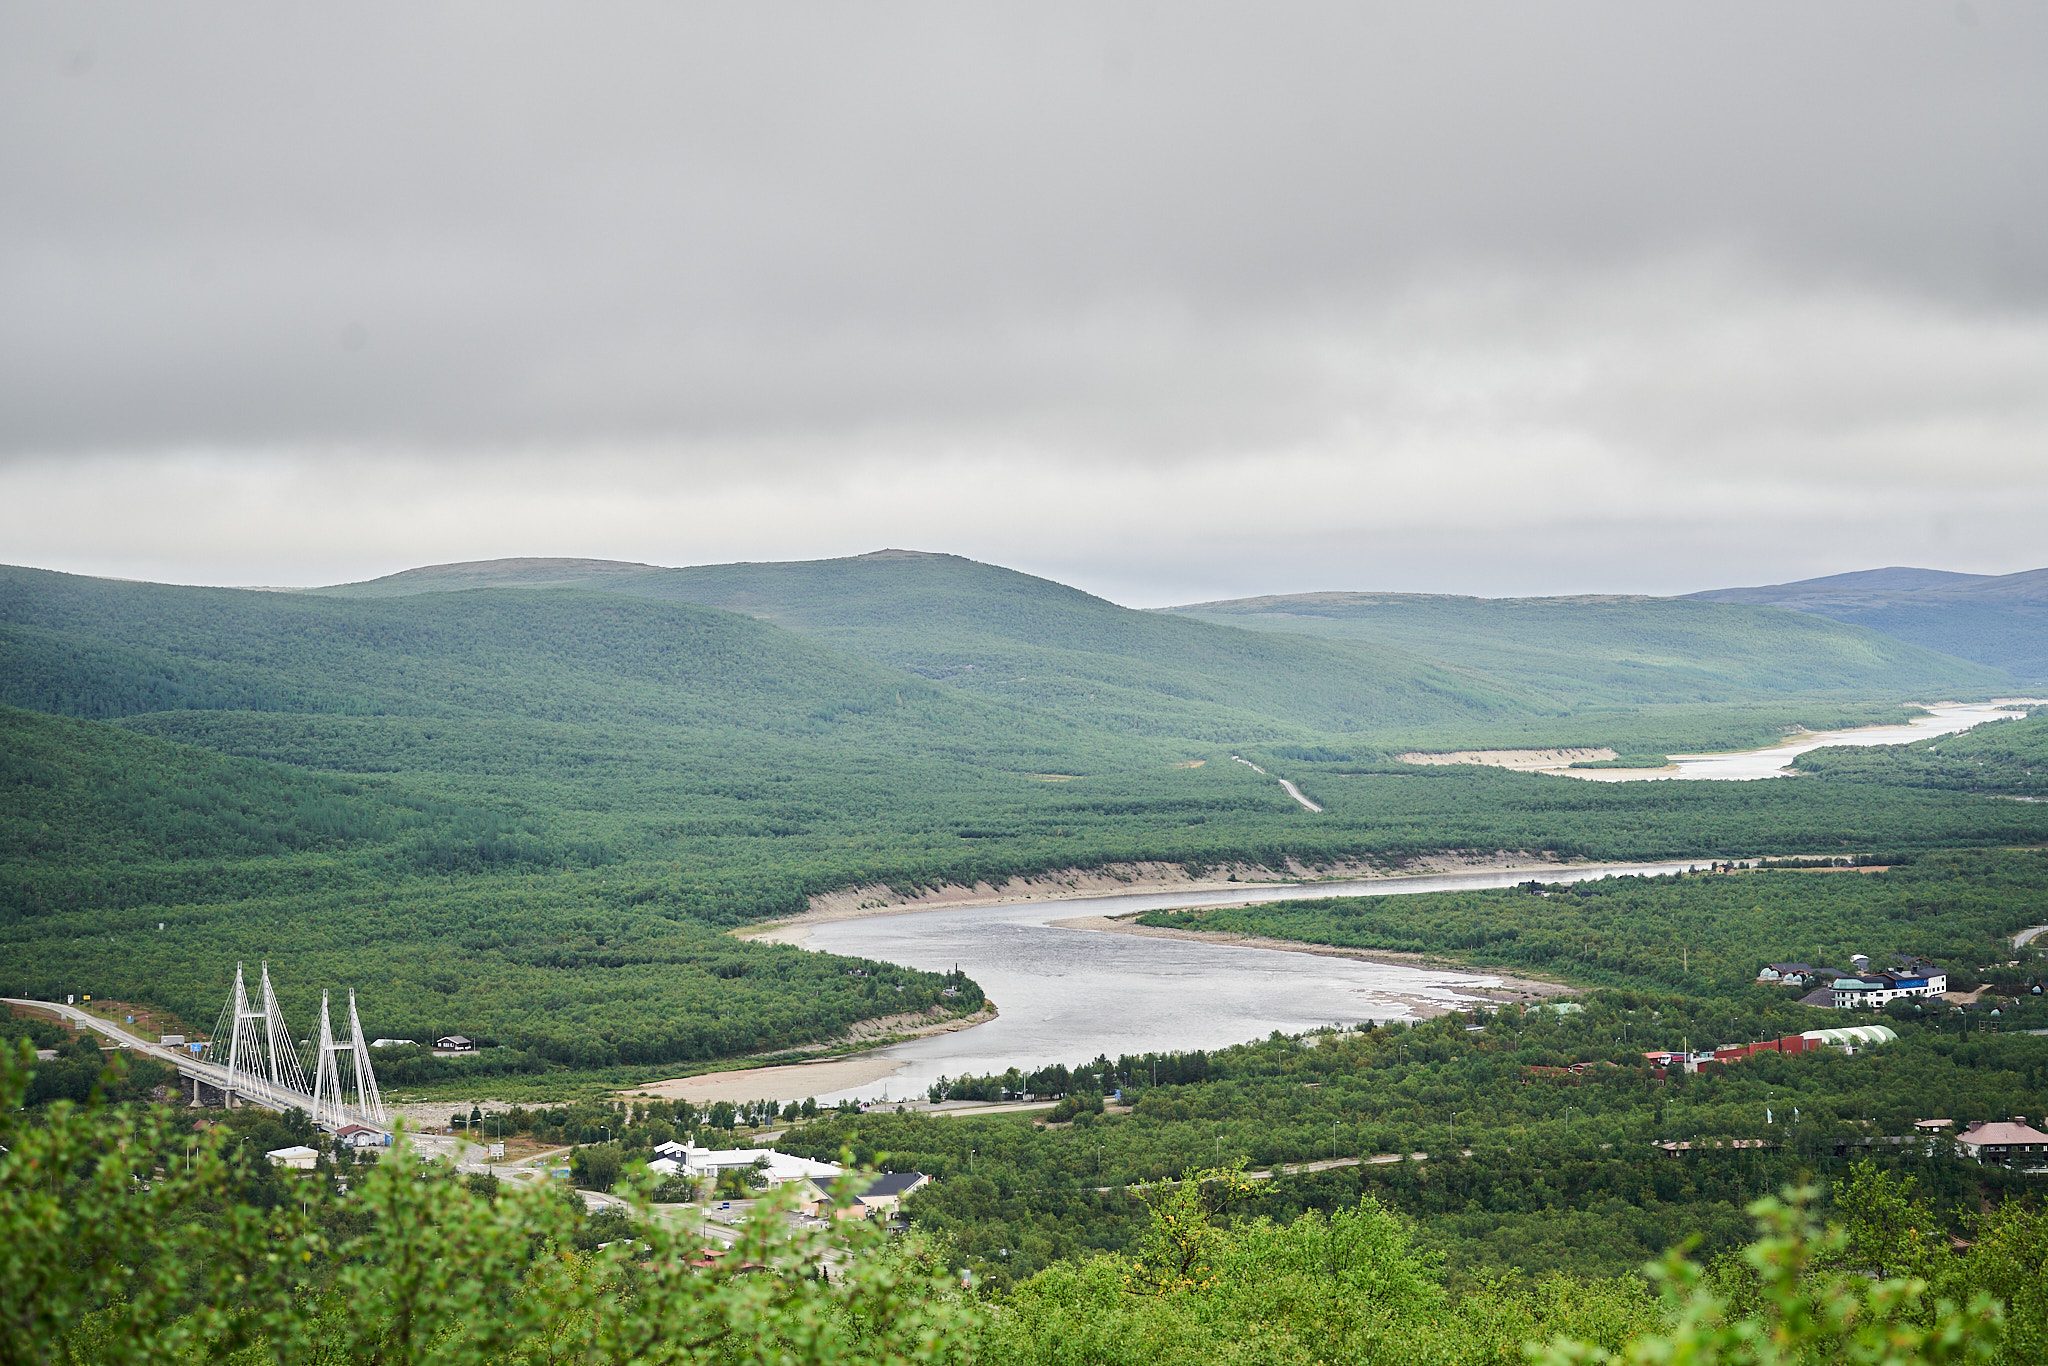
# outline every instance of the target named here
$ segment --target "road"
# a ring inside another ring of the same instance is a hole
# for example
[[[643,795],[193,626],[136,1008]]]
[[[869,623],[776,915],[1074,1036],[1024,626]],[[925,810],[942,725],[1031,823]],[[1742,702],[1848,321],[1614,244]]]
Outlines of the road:
[[[1249,1170],[1243,1173],[1246,1180],[1266,1181],[1278,1178],[1354,1167],[1391,1165],[1406,1161],[1425,1162],[1429,1160],[1429,1153],[1418,1151],[1407,1154],[1388,1153],[1362,1157],[1344,1157],[1275,1164],[1272,1168]],[[1092,1188],[1095,1193],[1109,1193],[1121,1190],[1137,1191],[1159,1184],[1175,1184],[1170,1180],[1162,1183],[1144,1182],[1121,1186],[1104,1186]],[[1463,1149],[1463,1156],[1471,1157],[1471,1149]]]
[[[78,1008],[61,1003],[25,998],[0,998],[0,1003],[21,1006],[50,1013],[79,1026],[93,1030],[113,1040],[117,1045],[150,1055],[167,1062],[182,1063],[190,1060],[190,1055],[139,1036],[119,1025]]]
[[[1324,808],[1305,795],[1291,779],[1277,778],[1276,780],[1288,796],[1308,811],[1315,813],[1322,813]],[[1233,760],[1251,769],[1262,776],[1273,776],[1260,766],[1238,755],[1231,755]]]
[[[119,1046],[174,1067],[183,1076],[195,1078],[222,1091],[232,1090],[239,1100],[279,1112],[310,1109],[310,1098],[290,1089],[272,1085],[245,1071],[239,1071],[231,1084],[227,1067],[201,1061],[185,1050],[145,1039],[117,1024],[70,1005],[27,998],[0,998],[0,1002],[45,1011],[104,1036]]]
[[[203,1063],[182,1049],[169,1049],[152,1038],[145,1038],[110,1021],[59,1001],[39,1001],[16,995],[3,995],[4,1004],[42,1010],[113,1040],[116,1046],[169,1065],[188,1077],[197,1077],[218,1091],[233,1090],[233,1094],[269,1110],[306,1110],[306,1097],[243,1072],[229,1088],[226,1069],[214,1063]]]
[[[1303,794],[1293,781],[1280,777],[1279,784],[1289,796],[1307,810],[1314,813],[1321,813],[1324,808]]]
[[[2048,933],[2048,925],[2038,925],[2021,931],[2014,935],[2013,943],[2016,948],[2021,948],[2025,947],[2036,939]]]
[[[570,1151],[567,1147],[547,1150],[510,1163],[490,1160],[487,1148],[458,1137],[409,1133],[406,1137],[423,1156],[447,1159],[462,1173],[488,1173],[503,1179],[534,1185],[552,1179],[546,1170]],[[160,1060],[213,1084],[215,1072],[225,1081],[225,1069],[198,1062],[187,1053],[143,1038],[117,1024],[66,1004],[23,998],[0,998],[0,1002],[44,1011],[111,1039],[116,1045]],[[737,1240],[738,1231],[692,1206],[655,1206],[652,1211],[660,1218],[691,1221],[697,1233],[730,1247]],[[628,1208],[627,1202],[611,1194],[579,1189],[577,1193],[592,1212],[607,1207]],[[294,1104],[275,1104],[249,1092],[246,1078],[236,1086],[238,1094],[274,1109],[294,1108]]]

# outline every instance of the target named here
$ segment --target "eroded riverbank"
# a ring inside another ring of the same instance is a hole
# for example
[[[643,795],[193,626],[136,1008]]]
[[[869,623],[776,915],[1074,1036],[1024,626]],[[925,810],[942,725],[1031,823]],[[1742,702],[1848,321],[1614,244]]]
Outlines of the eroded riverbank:
[[[1474,872],[1543,876],[1565,868],[1622,866],[1575,863],[1532,851],[1500,851],[1492,854],[1444,853],[1393,864],[1368,860],[1345,860],[1319,865],[1292,863],[1278,869],[1266,865],[1234,862],[1195,873],[1183,865],[1163,862],[1123,863],[1092,869],[1064,869],[999,883],[947,884],[905,893],[880,883],[812,896],[805,913],[743,927],[732,932],[739,938],[803,945],[816,927],[852,920],[922,911],[941,911],[1161,893],[1255,893],[1274,888],[1316,887]]]

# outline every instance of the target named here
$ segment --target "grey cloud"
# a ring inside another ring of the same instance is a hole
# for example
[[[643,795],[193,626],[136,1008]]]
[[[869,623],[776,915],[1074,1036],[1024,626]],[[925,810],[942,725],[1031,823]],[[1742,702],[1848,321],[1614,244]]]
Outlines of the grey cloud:
[[[1551,5],[534,7],[361,5],[326,12],[251,5],[11,7],[0,22],[0,478],[74,517],[0,528],[77,563],[110,527],[90,514],[107,471],[202,472],[294,535],[259,554],[222,527],[213,569],[339,562],[363,524],[330,526],[287,502],[422,462],[466,467],[421,485],[400,562],[477,550],[459,490],[487,468],[500,525],[587,551],[660,558],[660,546],[597,546],[616,511],[577,522],[560,497],[592,474],[675,516],[700,494],[727,499],[726,516],[776,515],[747,491],[779,478],[788,507],[858,477],[911,501],[824,546],[732,540],[736,555],[863,549],[855,533],[960,527],[941,491],[964,468],[1161,505],[1204,527],[1203,501],[1256,502],[1278,468],[1341,490],[1344,525],[1245,543],[1238,558],[1274,573],[1399,574],[1389,545],[1508,587],[1577,581],[1563,559],[1485,547],[1507,521],[1485,495],[1548,479],[1620,526],[1682,501],[1805,496],[1850,477],[1898,483],[1939,458],[1978,481],[2021,479],[2011,506],[2048,511],[2032,460],[2048,435],[2040,368],[2048,353],[2048,10],[2016,3],[1614,4]],[[1167,538],[1114,562],[1049,548],[1043,558],[1160,596],[1200,570],[1140,571],[1137,556],[1196,564]],[[1826,554],[1885,555],[1886,538],[1933,546],[1909,526],[1848,506]],[[1031,552],[1031,535],[981,523],[989,551]],[[2014,530],[1997,551],[2024,564],[2036,548]],[[1704,575],[1712,551],[1660,543]],[[831,540],[826,512],[784,517]]]

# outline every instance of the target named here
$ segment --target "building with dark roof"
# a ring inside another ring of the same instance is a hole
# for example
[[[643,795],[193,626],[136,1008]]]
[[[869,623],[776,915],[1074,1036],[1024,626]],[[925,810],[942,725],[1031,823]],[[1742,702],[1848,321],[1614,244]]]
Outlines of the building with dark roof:
[[[833,1179],[813,1178],[811,1190],[800,1206],[803,1212],[814,1217],[854,1218],[888,1218],[898,1213],[902,1200],[930,1183],[931,1177],[920,1172],[881,1173],[863,1185],[856,1179],[854,1183],[857,1193],[842,1199],[834,1190],[841,1183]]]
[[[1947,990],[1948,980],[1945,971],[1928,968],[1915,968],[1901,971],[1867,972],[1861,976],[1839,979],[1832,984],[1831,990],[1834,1007],[1838,1009],[1879,1009],[1895,1000],[1942,995]]]

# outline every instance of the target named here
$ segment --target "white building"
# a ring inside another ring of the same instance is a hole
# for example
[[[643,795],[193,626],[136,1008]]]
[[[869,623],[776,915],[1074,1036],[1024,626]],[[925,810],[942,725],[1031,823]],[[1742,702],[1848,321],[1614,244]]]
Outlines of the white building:
[[[1896,1041],[1898,1035],[1890,1026],[1879,1024],[1871,1024],[1805,1032],[1799,1037],[1811,1045],[1836,1048],[1850,1054]]]
[[[836,1177],[843,1170],[836,1165],[761,1148],[713,1150],[690,1144],[668,1142],[657,1146],[649,1169],[663,1173],[715,1179],[724,1171],[749,1171],[759,1168],[769,1185],[778,1185],[793,1181]]]
[[[1948,989],[1946,972],[1931,969],[1922,973],[1885,972],[1835,980],[1832,986],[1833,1006],[1838,1009],[1878,1009],[1895,1000],[1942,995]]]
[[[358,1124],[347,1124],[336,1131],[336,1138],[344,1147],[355,1149],[389,1147],[391,1140],[390,1133],[369,1126]]]
[[[311,1170],[315,1168],[320,1155],[316,1149],[301,1145],[296,1145],[268,1151],[266,1157],[273,1166],[303,1170]]]

